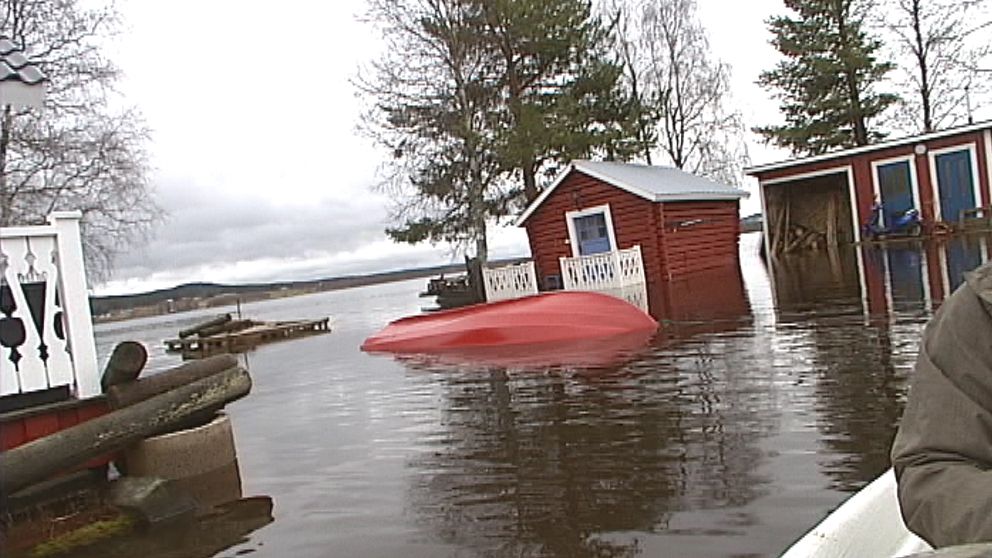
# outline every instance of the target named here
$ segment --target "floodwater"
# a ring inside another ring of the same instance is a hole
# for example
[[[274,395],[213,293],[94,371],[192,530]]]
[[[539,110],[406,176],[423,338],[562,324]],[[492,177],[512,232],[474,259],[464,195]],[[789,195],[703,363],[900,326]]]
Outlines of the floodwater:
[[[733,284],[695,285],[696,293],[720,292],[722,313],[696,316],[684,308],[645,348],[613,363],[593,366],[491,366],[367,355],[357,349],[363,339],[393,319],[418,312],[426,300],[417,298],[423,279],[244,305],[244,314],[261,319],[333,318],[333,333],[260,347],[245,357],[254,382],[251,395],[227,407],[234,426],[244,495],[271,497],[273,520],[223,549],[204,544],[199,555],[417,557],[454,556],[776,556],[847,497],[888,467],[888,449],[901,413],[922,327],[942,298],[960,282],[960,272],[988,259],[989,239],[974,237],[933,244],[893,244],[887,249],[852,250],[783,262],[770,274],[757,255],[758,235],[742,237],[742,272]],[[218,311],[214,310],[101,325],[96,329],[101,363],[118,340],[145,341],[151,352],[150,368],[160,369],[179,363],[178,357],[165,354],[160,341]]]

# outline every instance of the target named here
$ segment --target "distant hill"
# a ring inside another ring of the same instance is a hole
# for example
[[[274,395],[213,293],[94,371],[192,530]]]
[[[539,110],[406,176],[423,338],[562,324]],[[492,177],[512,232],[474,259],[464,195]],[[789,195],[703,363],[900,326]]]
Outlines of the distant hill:
[[[90,297],[91,310],[95,318],[103,320],[123,319],[209,307],[234,304],[239,300],[243,302],[378,284],[430,276],[446,273],[458,273],[466,271],[463,263],[431,267],[303,281],[256,284],[230,285],[202,282],[185,284],[170,288],[136,294]],[[519,258],[495,263],[516,263],[525,259]]]

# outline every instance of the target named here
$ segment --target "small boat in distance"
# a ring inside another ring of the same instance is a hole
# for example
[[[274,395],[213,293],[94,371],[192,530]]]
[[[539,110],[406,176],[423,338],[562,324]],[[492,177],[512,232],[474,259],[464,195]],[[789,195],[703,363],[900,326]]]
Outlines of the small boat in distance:
[[[559,291],[520,298],[476,305],[396,320],[363,342],[361,349],[367,352],[434,354],[472,349],[524,347],[535,348],[542,344],[556,344],[598,340],[640,332],[653,333],[659,325],[652,317],[633,305],[612,296],[592,292]]]

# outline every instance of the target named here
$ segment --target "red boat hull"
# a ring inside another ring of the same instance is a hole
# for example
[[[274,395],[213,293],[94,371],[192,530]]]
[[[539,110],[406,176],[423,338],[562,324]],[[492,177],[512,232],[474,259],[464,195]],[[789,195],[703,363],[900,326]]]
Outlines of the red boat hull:
[[[596,340],[639,332],[654,332],[658,325],[653,318],[633,305],[612,296],[589,292],[559,291],[510,300],[477,305],[425,315],[409,317],[392,322],[382,330],[364,341],[360,349],[369,352],[413,353],[429,354],[468,349],[559,344],[587,340]]]

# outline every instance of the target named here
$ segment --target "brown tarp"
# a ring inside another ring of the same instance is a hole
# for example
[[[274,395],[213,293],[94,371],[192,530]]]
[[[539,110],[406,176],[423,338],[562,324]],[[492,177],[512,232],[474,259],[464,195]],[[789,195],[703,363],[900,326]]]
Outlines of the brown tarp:
[[[892,448],[891,456],[898,482],[898,494],[904,520],[909,528],[936,547],[992,540],[992,266],[986,265],[966,275],[966,283],[947,299],[925,329],[905,411]]]

